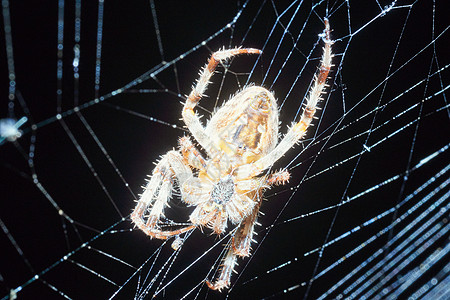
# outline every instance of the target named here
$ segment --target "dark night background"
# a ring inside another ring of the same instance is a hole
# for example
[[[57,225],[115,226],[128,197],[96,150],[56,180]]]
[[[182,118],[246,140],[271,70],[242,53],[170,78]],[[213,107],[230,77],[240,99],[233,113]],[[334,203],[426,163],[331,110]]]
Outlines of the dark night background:
[[[318,135],[317,142],[305,149],[302,143],[275,164],[276,170],[289,164],[292,177],[290,184],[267,191],[257,236],[251,257],[239,261],[229,298],[303,298],[307,287],[301,286],[284,295],[283,290],[311,280],[318,253],[303,257],[304,253],[323,245],[328,230],[332,239],[393,207],[449,163],[448,150],[410,174],[403,186],[400,178],[338,209],[332,209],[288,222],[284,221],[337,204],[396,175],[405,175],[410,157],[409,169],[450,142],[448,107],[442,93],[424,102],[417,134],[415,123],[360,157],[341,164],[347,158],[362,151],[367,135],[355,136],[371,128],[375,108],[401,95],[397,100],[377,111],[374,128],[389,120],[389,125],[373,132],[366,144],[373,145],[419,117],[419,107],[395,118],[411,106],[447,87],[450,75],[448,69],[430,78],[426,90],[425,84],[405,93],[411,87],[432,73],[450,63],[448,4],[445,0],[436,1],[433,26],[433,1],[417,1],[409,12],[407,7],[394,9],[374,20],[387,1],[349,1],[350,9],[341,1],[325,1],[311,12],[312,2],[306,1],[292,19],[297,3],[278,19],[279,23],[271,34],[278,15],[289,6],[289,2],[249,1],[232,30],[228,29],[162,72],[116,95],[110,94],[166,61],[170,62],[225,27],[241,9],[245,1],[155,1],[160,35],[164,53],[160,53],[149,1],[105,1],[99,96],[106,97],[101,103],[89,105],[95,98],[95,74],[98,10],[98,1],[82,1],[79,84],[74,84],[73,67],[75,1],[65,1],[62,100],[63,121],[57,121],[57,63],[58,1],[9,1],[18,99],[23,99],[30,113],[21,140],[0,144],[0,218],[5,226],[0,234],[0,298],[48,268],[40,279],[26,285],[18,294],[19,299],[63,299],[62,293],[73,299],[107,299],[123,286],[116,299],[129,299],[135,296],[137,283],[136,268],[142,267],[141,285],[154,260],[147,258],[158,253],[162,241],[150,239],[132,226],[128,218],[146,176],[159,156],[176,146],[178,137],[186,133],[181,120],[181,104],[211,52],[225,46],[266,47],[260,60],[250,56],[235,58],[227,76],[223,77],[224,67],[219,67],[199,111],[205,122],[214,108],[220,88],[219,104],[244,85],[252,68],[257,63],[249,81],[264,85],[274,91],[282,108],[280,115],[282,134],[294,118],[318,64],[322,46],[317,44],[306,67],[306,58],[323,30],[322,20],[328,4],[335,54],[330,97],[320,119],[308,136]],[[167,299],[180,298],[192,290],[187,299],[226,297],[200,284],[219,257],[223,242],[211,249],[218,237],[196,230],[187,240],[163,281],[160,276],[148,294],[162,287],[206,251],[211,250],[156,297]],[[385,234],[333,270],[316,280],[308,292],[309,300],[318,297],[387,242],[389,234]],[[325,249],[318,268],[319,272],[393,222],[391,215]],[[0,36],[0,119],[8,116],[8,76],[3,21]],[[174,253],[168,242],[161,250],[147,282],[152,279]],[[185,221],[190,211],[175,198],[173,218]],[[81,113],[108,154],[102,151],[73,107],[88,104]],[[438,265],[417,282],[416,288],[435,275],[442,266]],[[17,100],[13,116],[18,119],[27,113]],[[447,234],[421,258],[449,242]],[[35,147],[32,170],[27,163],[30,145]],[[55,202],[75,223],[60,216],[51,201]],[[21,257],[5,231],[5,227],[23,252]],[[392,236],[416,217],[412,215],[393,231]],[[290,51],[292,55],[274,84],[275,79]],[[362,29],[350,39],[348,13],[352,30]],[[78,144],[91,165],[91,170],[77,149]],[[416,203],[412,203],[398,210],[398,217]],[[82,244],[89,241],[90,249],[75,250]],[[289,265],[272,272],[266,272],[289,261]],[[284,28],[291,20],[289,29],[281,44]],[[328,137],[333,131],[353,122],[350,126]],[[52,265],[74,251],[69,260]],[[409,5],[414,1],[398,1],[396,6]],[[433,28],[435,37],[444,32],[431,47]],[[297,46],[292,47],[301,30],[302,34]],[[391,75],[382,89],[389,67]],[[146,93],[150,89],[159,89],[157,93]],[[353,138],[344,144],[333,147],[349,138]],[[302,73],[290,91],[302,67]],[[368,118],[358,119],[371,112]]]

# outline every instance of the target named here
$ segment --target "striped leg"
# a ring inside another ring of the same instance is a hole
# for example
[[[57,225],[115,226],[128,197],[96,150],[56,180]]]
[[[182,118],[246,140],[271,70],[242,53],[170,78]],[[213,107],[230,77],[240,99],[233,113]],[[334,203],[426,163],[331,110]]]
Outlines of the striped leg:
[[[151,237],[161,239],[166,239],[171,236],[177,235],[197,227],[194,225],[187,226],[176,230],[161,230],[157,224],[164,213],[164,209],[168,206],[168,202],[171,197],[173,182],[176,178],[181,187],[186,180],[193,178],[191,170],[187,165],[183,164],[183,159],[179,152],[175,151],[171,151],[164,155],[154,169],[151,177],[145,189],[138,202],[138,204],[132,214],[131,217],[136,226]],[[147,215],[148,210],[149,214]]]
[[[193,88],[187,99],[182,112],[183,119],[189,130],[200,145],[210,154],[211,154],[210,148],[212,144],[210,138],[205,133],[204,127],[201,123],[199,118],[194,111],[195,107],[204,94],[210,79],[219,63],[225,61],[234,56],[242,54],[259,54],[262,52],[258,49],[246,48],[235,48],[237,49],[220,50],[212,54],[212,55],[208,63],[202,70],[196,84]]]
[[[331,47],[332,43],[330,36],[330,27],[328,19],[324,19],[325,27],[323,37],[324,45],[321,64],[312,86],[303,112],[300,121],[292,126],[284,137],[273,150],[252,164],[243,165],[236,170],[236,175],[241,179],[254,177],[270,167],[298,142],[305,134],[318,108],[319,101],[322,100],[321,96],[325,91],[327,77],[332,66],[331,61],[332,56]]]

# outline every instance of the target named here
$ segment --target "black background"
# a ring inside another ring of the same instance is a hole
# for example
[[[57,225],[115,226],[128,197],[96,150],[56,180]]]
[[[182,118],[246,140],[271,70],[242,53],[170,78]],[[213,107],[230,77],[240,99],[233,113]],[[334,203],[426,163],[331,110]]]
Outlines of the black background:
[[[199,109],[205,122],[215,106],[246,84],[251,68],[256,66],[249,80],[273,90],[281,107],[282,134],[295,117],[321,56],[317,35],[323,30],[322,17],[326,15],[327,1],[311,12],[311,3],[304,3],[292,19],[297,3],[277,20],[290,3],[249,1],[232,30],[225,28],[246,2],[236,1],[155,2],[164,55],[159,52],[149,1],[105,1],[100,93],[106,100],[90,105],[96,96],[94,90],[98,3],[83,1],[81,20],[81,53],[79,90],[74,83],[72,66],[74,41],[74,1],[65,1],[62,103],[63,121],[57,121],[57,35],[58,7],[56,1],[11,1],[10,8],[17,89],[27,105],[31,119],[23,126],[24,136],[16,143],[4,143],[0,148],[1,195],[0,218],[24,253],[21,257],[6,234],[0,234],[1,251],[0,270],[2,277],[1,297],[7,295],[9,289],[24,285],[19,299],[62,298],[52,287],[74,299],[101,299],[109,297],[119,289],[104,278],[123,286],[117,299],[130,299],[136,294],[137,276],[131,277],[136,270],[123,263],[142,268],[141,284],[153,261],[144,262],[158,251],[161,241],[151,240],[133,227],[128,218],[145,177],[158,157],[177,145],[177,138],[186,133],[180,118],[182,102],[211,52],[225,46],[265,47],[263,57],[241,57],[234,60],[229,73],[220,86],[224,69],[220,67]],[[441,68],[450,63],[447,31],[432,46],[433,8],[431,1],[420,1],[411,7],[395,8],[378,19],[381,9],[374,0],[363,4],[353,1],[348,11],[345,2],[328,3],[336,56],[330,84],[332,91],[318,125],[308,135],[319,135],[316,145],[298,145],[275,165],[277,169],[290,164],[292,176],[290,184],[267,192],[253,256],[241,261],[232,278],[231,299],[247,294],[250,298],[281,297],[297,298],[305,296],[306,288],[301,285],[284,295],[283,290],[310,280],[318,258],[317,253],[303,258],[304,253],[322,245],[330,228],[332,239],[390,208],[417,188],[449,162],[447,151],[411,174],[403,187],[399,179],[340,208],[328,210],[289,222],[284,221],[337,204],[406,170],[413,142],[414,147],[409,168],[449,143],[449,119],[447,110],[435,111],[446,105],[442,95],[433,97],[424,104],[417,133],[415,123],[362,156],[342,164],[343,160],[362,151],[367,135],[355,136],[370,129],[375,108],[401,95],[397,100],[377,112],[374,128],[390,120],[389,124],[372,133],[367,144],[371,145],[418,118],[418,107],[395,119],[401,112],[448,86],[448,69],[430,78],[427,91],[424,84],[406,93],[408,88],[427,77],[434,52]],[[214,298],[228,295],[209,291],[200,283],[220,256],[221,245],[211,248],[219,239],[197,229],[186,242],[164,280],[158,277],[151,294],[182,272],[158,297],[170,299],[182,297],[194,289],[186,298]],[[316,281],[309,292],[309,298],[316,298],[387,242],[386,234]],[[318,270],[322,270],[391,223],[393,216],[389,216],[324,250]],[[2,27],[0,61],[0,118],[7,117],[8,77],[4,36]],[[447,1],[436,1],[434,38],[449,26]],[[159,68],[164,60],[171,65],[156,76],[115,95],[110,94],[155,67]],[[111,165],[73,108],[88,103],[81,112],[117,167]],[[149,276],[153,278],[173,253],[168,242],[163,247]],[[169,63],[223,28],[223,32],[175,64]],[[173,217],[185,221],[189,212],[175,198]],[[327,138],[332,132],[370,112],[370,116]],[[108,253],[122,262],[90,249],[75,250],[86,241],[92,247]],[[77,223],[73,225],[59,215],[49,198]],[[35,145],[33,171],[26,162],[30,145]],[[25,115],[24,110],[16,100],[15,118]],[[137,89],[166,89],[170,92],[144,93]],[[93,168],[93,172],[75,147],[80,146]],[[62,125],[66,124],[76,141],[75,146]],[[207,250],[211,250],[190,268],[184,269]],[[43,271],[42,277],[28,285],[27,281]],[[282,43],[283,28],[293,21]],[[272,272],[267,271],[287,262],[291,264]],[[350,38],[348,12],[352,31],[362,29]],[[69,261],[57,262],[74,251]],[[304,64],[313,46],[312,60]],[[383,85],[390,68],[391,74],[383,91]],[[292,47],[300,31],[302,35],[298,44]],[[329,148],[348,139],[353,138],[339,147]],[[438,70],[434,59],[430,73]],[[129,187],[117,176],[119,170]],[[97,274],[84,270],[77,263],[87,267]],[[291,50],[291,59],[282,66]],[[316,157],[322,146],[327,150]],[[304,66],[297,83],[292,84]],[[75,103],[74,89],[80,96]],[[412,204],[397,213],[402,215]],[[396,5],[410,5],[411,0]],[[34,132],[30,124],[38,124]],[[269,232],[266,227],[276,224]],[[280,77],[274,82],[280,68]]]

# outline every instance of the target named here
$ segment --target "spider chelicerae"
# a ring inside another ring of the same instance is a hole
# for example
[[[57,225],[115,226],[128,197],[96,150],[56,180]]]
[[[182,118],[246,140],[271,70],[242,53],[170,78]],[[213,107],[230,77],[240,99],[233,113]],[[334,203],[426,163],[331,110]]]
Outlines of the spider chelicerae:
[[[319,102],[326,86],[326,82],[331,66],[331,49],[330,28],[328,20],[324,18],[325,28],[322,37],[324,44],[323,53],[320,67],[308,96],[300,121],[292,125],[284,137],[278,143],[278,108],[273,94],[263,87],[254,85],[245,87],[215,112],[204,128],[194,109],[204,94],[210,79],[219,63],[240,54],[261,54],[261,50],[248,48],[225,49],[213,53],[207,65],[202,69],[199,79],[185,102],[182,114],[183,119],[190,133],[207,155],[206,159],[198,150],[187,135],[179,139],[179,150],[173,150],[163,155],[155,167],[131,217],[136,226],[152,238],[165,239],[182,234],[198,227],[206,227],[212,229],[218,235],[224,233],[229,222],[235,226],[219,275],[214,283],[205,281],[209,288],[219,291],[230,286],[230,278],[238,257],[249,256],[254,233],[254,228],[263,197],[263,191],[273,185],[284,184],[289,180],[290,174],[285,170],[270,173],[265,172],[303,137],[313,118]],[[189,218],[190,224],[174,229],[163,229],[160,219],[164,216],[164,209],[168,207],[175,181],[178,184],[182,202],[195,207]],[[173,245],[174,249],[179,247],[179,238]]]

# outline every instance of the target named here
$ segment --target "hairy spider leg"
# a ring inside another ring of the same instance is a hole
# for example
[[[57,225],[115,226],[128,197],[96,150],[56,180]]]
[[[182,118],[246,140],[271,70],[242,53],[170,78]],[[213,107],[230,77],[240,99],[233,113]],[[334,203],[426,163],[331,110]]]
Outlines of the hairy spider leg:
[[[198,151],[190,140],[188,136],[184,136],[179,139],[179,143],[181,152],[186,162],[191,166],[199,170],[205,170],[207,166],[205,160],[199,151]]]
[[[281,170],[270,174],[269,175],[267,179],[267,184],[271,186],[274,185],[283,185],[289,182],[290,177],[290,173],[286,170]]]
[[[211,149],[212,143],[211,138],[205,133],[205,129],[202,124],[198,116],[195,112],[194,109],[198,102],[203,97],[210,79],[219,63],[220,63],[234,56],[242,54],[258,54],[262,53],[261,50],[250,48],[235,48],[237,49],[220,50],[214,53],[213,53],[206,66],[202,70],[196,84],[193,88],[186,101],[182,113],[183,119],[189,130],[201,147],[211,155],[213,154]]]
[[[265,186],[261,186],[261,182],[256,180],[245,180],[245,183],[255,188],[250,192],[254,194],[252,197],[257,197],[258,200],[251,214],[243,220],[233,237],[227,253],[224,259],[220,270],[220,274],[213,285],[210,281],[206,281],[207,286],[211,289],[220,291],[225,288],[229,288],[232,273],[236,264],[237,266],[237,257],[246,257],[250,255],[251,246],[251,242],[253,242],[254,228],[261,204],[263,188],[273,185],[285,184],[289,179],[290,175],[288,171],[284,170],[280,170],[267,176]]]
[[[236,261],[237,259],[237,255],[233,252],[231,248],[229,248],[227,253],[223,261],[219,277],[216,280],[214,284],[207,280],[206,283],[209,288],[213,290],[217,290],[220,292],[223,288],[227,289],[229,287],[230,283],[231,274],[232,274],[234,267],[237,263]]]
[[[253,240],[254,228],[261,204],[262,200],[262,189],[253,191],[253,197],[257,197],[257,203],[251,214],[243,220],[233,236],[226,255],[220,269],[220,274],[213,285],[210,281],[206,281],[207,286],[211,289],[220,291],[224,288],[228,288],[230,284],[230,279],[235,266],[237,263],[237,257],[245,257],[250,255],[250,245]]]
[[[170,151],[164,155],[154,169],[151,177],[136,207],[131,216],[131,218],[138,228],[151,237],[161,239],[166,239],[172,236],[177,235],[195,228],[195,224],[175,230],[162,230],[157,227],[157,223],[164,214],[164,210],[168,205],[168,200],[170,199],[173,186],[173,181],[176,177],[180,186],[193,177],[191,169],[187,166],[183,164],[183,157],[176,151]],[[145,215],[151,205],[149,216]],[[144,221],[147,216],[147,222]]]
[[[332,55],[331,50],[331,46],[333,43],[330,37],[330,27],[328,19],[324,19],[325,26],[323,39],[324,43],[323,53],[320,67],[308,96],[305,107],[299,122],[294,124],[288,131],[284,137],[273,150],[252,164],[244,165],[238,168],[236,172],[238,178],[250,178],[258,175],[266,169],[270,167],[301,139],[303,138],[311,122],[318,107],[319,100],[322,100],[321,94],[325,93],[326,81],[330,70],[332,66],[331,61]]]

